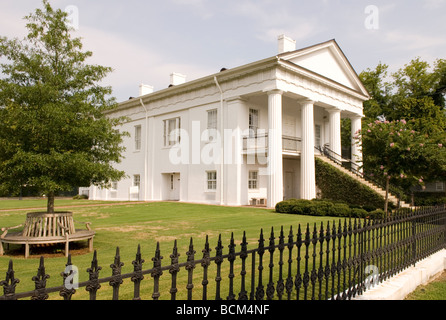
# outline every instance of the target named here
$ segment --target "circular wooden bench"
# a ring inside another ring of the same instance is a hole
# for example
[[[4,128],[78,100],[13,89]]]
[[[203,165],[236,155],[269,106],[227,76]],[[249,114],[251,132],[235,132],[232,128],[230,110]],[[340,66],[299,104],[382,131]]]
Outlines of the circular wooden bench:
[[[28,213],[25,223],[19,226],[1,229],[2,233],[0,236],[0,256],[4,254],[3,243],[8,244],[20,244],[25,245],[25,258],[29,258],[29,253],[30,245],[65,243],[65,255],[68,256],[69,252],[69,243],[79,241],[88,240],[89,250],[93,251],[93,239],[96,233],[91,230],[89,222],[85,223],[86,230],[75,229],[75,223],[82,223],[74,221],[72,212],[58,212],[53,214],[45,213]],[[10,230],[18,229],[24,227],[22,232],[9,233]]]

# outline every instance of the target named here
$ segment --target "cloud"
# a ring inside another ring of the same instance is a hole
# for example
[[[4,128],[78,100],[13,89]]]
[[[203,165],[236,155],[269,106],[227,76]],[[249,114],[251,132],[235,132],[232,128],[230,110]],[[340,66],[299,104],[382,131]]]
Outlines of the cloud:
[[[437,9],[442,7],[446,5],[446,0],[424,0],[424,7],[428,9]]]
[[[431,49],[436,47],[440,47],[446,45],[446,37],[438,35],[433,35],[419,34],[412,32],[405,32],[398,30],[394,30],[384,34],[384,42],[389,44],[393,44],[396,49],[403,51],[417,51],[427,49]]]
[[[257,30],[256,38],[263,41],[268,42],[276,41],[279,34],[285,34],[297,41],[304,40],[310,37],[320,31],[320,25],[313,18],[304,15],[304,10],[299,10],[293,6],[277,6],[277,2],[273,1],[242,1],[233,6],[232,14],[241,16],[246,19],[254,21]],[[250,23],[248,20],[246,23]]]
[[[82,27],[76,36],[80,36],[84,45],[84,49],[93,52],[93,56],[87,63],[98,64],[113,68],[114,71],[105,79],[104,84],[112,86],[116,97],[120,101],[138,93],[138,86],[142,83],[154,86],[156,91],[166,88],[169,84],[171,72],[178,72],[187,75],[187,81],[192,80],[212,73],[208,68],[199,65],[170,62],[166,60],[162,52],[157,52],[142,43],[128,40],[122,36],[113,33],[90,27]]]

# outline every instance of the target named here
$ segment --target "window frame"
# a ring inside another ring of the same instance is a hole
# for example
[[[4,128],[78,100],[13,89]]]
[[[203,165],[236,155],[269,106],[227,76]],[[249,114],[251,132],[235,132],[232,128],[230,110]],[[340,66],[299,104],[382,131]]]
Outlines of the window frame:
[[[248,121],[250,122],[248,123],[249,129],[249,136],[250,138],[254,138],[258,136],[257,135],[259,129],[259,125],[260,121],[259,120],[260,116],[260,112],[259,109],[250,108],[249,111]]]
[[[248,173],[248,190],[258,190],[259,188],[258,184],[259,180],[258,181],[259,174],[258,170],[250,170]],[[252,174],[255,174],[255,177],[252,176]]]
[[[135,133],[134,140],[134,145],[135,151],[141,151],[142,145],[142,126],[140,125],[136,125],[134,128]]]
[[[212,109],[207,111],[207,138],[208,142],[216,142],[217,138],[218,122],[218,109]],[[213,120],[212,117],[216,117]]]
[[[217,175],[217,171],[213,170],[209,170],[211,171],[206,171],[206,190],[209,192],[216,192],[217,190],[217,183],[218,179]],[[211,175],[213,176],[210,176]]]
[[[163,120],[164,143],[164,147],[168,148],[171,147],[175,146],[179,144],[181,140],[181,135],[180,131],[181,127],[181,118],[179,117],[174,117],[176,118],[172,118]],[[169,127],[173,124],[174,124],[174,128],[172,129]]]

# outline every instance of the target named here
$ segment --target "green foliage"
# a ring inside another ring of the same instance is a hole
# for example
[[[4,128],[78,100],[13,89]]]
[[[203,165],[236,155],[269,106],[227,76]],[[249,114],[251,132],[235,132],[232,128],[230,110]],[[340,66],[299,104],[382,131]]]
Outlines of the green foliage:
[[[364,171],[380,175],[387,174],[394,182],[407,190],[410,186],[427,181],[443,180],[446,175],[446,154],[442,148],[446,143],[446,115],[445,111],[446,73],[446,60],[438,59],[432,67],[426,62],[417,57],[395,73],[388,75],[388,66],[380,63],[375,70],[368,69],[359,75],[371,96],[370,100],[364,103],[364,113],[366,117],[363,121],[362,140],[362,146],[364,157]],[[384,166],[380,174],[377,170]]]
[[[114,129],[123,119],[108,119],[103,112],[117,107],[115,99],[107,97],[112,93],[111,87],[103,87],[99,84],[111,70],[107,67],[87,64],[86,60],[92,56],[92,52],[82,50],[82,44],[80,38],[72,38],[65,14],[61,9],[55,10],[44,0],[43,7],[25,18],[27,22],[28,36],[22,40],[0,37],[0,57],[5,63],[0,64],[2,75],[0,82],[0,150],[0,190],[17,193],[22,186],[33,186],[51,197],[55,192],[71,190],[73,186],[106,185],[123,177],[124,173],[114,169],[112,164],[120,162],[123,149],[121,145],[123,134]]]
[[[412,186],[418,184],[423,185],[426,177],[432,178],[436,177],[441,178],[442,174],[446,171],[446,151],[441,140],[439,141],[437,136],[431,136],[415,131],[417,120],[407,121],[403,120],[391,121],[381,121],[377,120],[366,125],[359,134],[359,140],[364,150],[367,150],[367,156],[363,157],[365,171],[378,177],[386,177],[391,179],[392,183],[401,187],[407,190]]]
[[[321,190],[323,199],[328,199],[345,202],[352,205],[372,207],[373,208],[384,208],[384,198],[366,186],[328,164],[316,158],[316,183],[319,189]]]
[[[346,218],[384,218],[384,210],[378,209],[368,211],[363,207],[350,206],[345,203],[337,201],[321,200],[303,200],[292,199],[279,202],[276,206],[276,212],[280,213],[315,216],[343,217]]]

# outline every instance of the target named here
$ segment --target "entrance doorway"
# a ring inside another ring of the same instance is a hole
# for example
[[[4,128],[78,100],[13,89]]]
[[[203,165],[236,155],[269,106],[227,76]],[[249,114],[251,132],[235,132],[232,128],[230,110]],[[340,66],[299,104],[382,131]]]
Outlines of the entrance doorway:
[[[285,172],[284,187],[284,200],[295,198],[294,195],[294,172]]]
[[[166,188],[167,190],[166,194],[167,198],[166,200],[173,201],[179,201],[180,199],[180,173],[172,173],[168,174],[165,174],[167,182]]]

